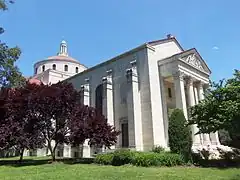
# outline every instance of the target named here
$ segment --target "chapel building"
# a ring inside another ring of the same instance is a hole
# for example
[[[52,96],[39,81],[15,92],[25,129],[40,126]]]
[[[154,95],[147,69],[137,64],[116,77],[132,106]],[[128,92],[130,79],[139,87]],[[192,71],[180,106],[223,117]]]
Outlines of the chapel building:
[[[46,84],[52,84],[63,80],[73,84],[76,89],[81,92],[81,100],[83,104],[97,108],[106,116],[108,123],[116,127],[116,129],[121,131],[117,143],[113,148],[131,148],[140,151],[146,151],[150,150],[155,146],[161,146],[168,149],[168,118],[170,110],[176,108],[182,109],[187,120],[189,115],[188,109],[201,101],[204,97],[204,92],[209,84],[209,78],[211,71],[199,53],[195,48],[185,50],[176,39],[173,35],[169,35],[164,39],[148,42],[102,63],[90,68],[85,67],[76,60],[68,56],[67,44],[64,40],[60,46],[60,51],[57,55],[38,62],[34,66],[35,74],[34,78],[39,80]],[[209,146],[216,146],[220,145],[218,133],[202,134],[195,135],[198,131],[197,125],[191,127],[193,143],[193,148]],[[77,153],[78,149],[70,146],[63,146],[61,156],[74,157]],[[90,157],[95,150],[89,148],[86,141],[82,152],[84,157]]]

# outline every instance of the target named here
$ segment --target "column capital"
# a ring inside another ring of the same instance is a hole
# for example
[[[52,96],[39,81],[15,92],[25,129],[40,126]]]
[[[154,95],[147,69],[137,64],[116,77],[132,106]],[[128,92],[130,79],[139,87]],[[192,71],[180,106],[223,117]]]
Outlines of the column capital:
[[[205,83],[202,81],[197,81],[196,84],[199,89],[203,89],[206,84],[207,83]]]
[[[108,76],[112,76],[113,71],[114,70],[110,69],[106,71],[107,75]]]
[[[88,78],[86,78],[85,81],[88,85],[90,81],[90,79]]]
[[[131,61],[130,63],[132,67],[132,68],[136,68],[137,64],[137,61],[135,60]]]
[[[178,70],[179,71],[177,71],[172,74],[174,79],[179,79],[183,81],[186,76],[187,75],[183,72]]]
[[[85,92],[89,92],[90,90],[89,84],[83,84],[85,85],[81,85],[81,87],[80,91]]]
[[[112,80],[111,76],[109,77],[108,75],[106,78],[106,76],[102,78],[102,83],[105,84],[110,84],[111,85],[112,84]]]
[[[187,76],[186,79],[186,84],[189,86],[193,86],[194,80],[194,78],[190,76]]]

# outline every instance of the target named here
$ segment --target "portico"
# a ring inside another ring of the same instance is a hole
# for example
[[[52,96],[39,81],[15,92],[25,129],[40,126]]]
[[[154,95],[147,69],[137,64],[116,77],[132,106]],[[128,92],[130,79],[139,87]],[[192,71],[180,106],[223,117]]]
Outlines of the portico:
[[[182,109],[184,114],[187,120],[189,117],[189,108],[197,104],[204,99],[204,94],[206,89],[209,85],[209,76],[211,72],[204,61],[195,49],[191,49],[162,60],[158,61],[160,79],[163,79],[164,83],[162,84],[165,91],[161,92],[162,96],[166,97],[167,101],[165,104],[165,108],[169,110],[169,109],[176,108]],[[199,130],[197,125],[192,125],[191,128],[193,144],[193,148],[195,147],[213,145],[219,145],[218,133],[204,134],[196,134]],[[172,95],[172,91],[174,91],[174,95]],[[168,122],[168,119],[163,120]]]

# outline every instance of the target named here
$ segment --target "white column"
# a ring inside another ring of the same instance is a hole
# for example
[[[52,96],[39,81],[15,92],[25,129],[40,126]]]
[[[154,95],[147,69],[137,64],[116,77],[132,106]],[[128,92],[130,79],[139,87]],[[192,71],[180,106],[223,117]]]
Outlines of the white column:
[[[81,92],[83,93],[81,93],[83,97],[81,97],[81,99],[84,105],[90,106],[90,90],[89,79],[86,79],[85,82],[87,83],[81,86]],[[85,142],[83,144],[83,148],[82,153],[83,151],[83,157],[88,158],[86,157],[91,157],[91,148],[88,144],[89,140],[85,140]]]
[[[189,106],[193,106],[195,105],[194,92],[193,83],[193,79],[190,77],[189,76],[187,83],[188,96]],[[199,134],[195,135],[199,130],[196,124],[195,124],[191,126],[192,132],[193,146],[197,145],[201,145],[200,136]]]
[[[201,82],[199,82],[197,89],[198,89],[199,101],[203,100],[204,98],[204,94],[203,83]],[[203,135],[203,143],[204,145],[208,145],[211,144],[209,134],[205,133]]]
[[[187,107],[186,102],[185,90],[184,85],[184,73],[180,71],[176,72],[173,76],[174,80],[174,84],[176,100],[176,108],[182,109],[186,119],[188,119]]]
[[[126,75],[128,83],[130,87],[128,92],[127,93],[127,100],[128,118],[128,122],[129,140],[129,147],[140,151],[143,150],[142,124],[141,109],[140,95],[139,88],[138,76],[137,72],[136,61],[132,61],[134,62],[131,62],[132,68],[126,70]]]
[[[214,132],[216,133],[210,133],[211,146],[212,145],[220,145],[219,136],[218,137],[218,132]]]
[[[199,99],[198,86],[197,88],[196,84],[194,84],[194,92],[195,100],[195,104],[198,104],[199,103]],[[200,138],[201,145],[202,143],[203,145],[204,139],[203,138],[203,134],[199,134]]]

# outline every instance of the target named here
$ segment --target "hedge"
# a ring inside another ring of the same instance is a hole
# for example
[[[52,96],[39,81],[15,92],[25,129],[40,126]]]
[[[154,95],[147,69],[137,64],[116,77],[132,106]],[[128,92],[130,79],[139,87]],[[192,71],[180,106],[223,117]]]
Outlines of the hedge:
[[[95,161],[95,163],[100,164],[107,165],[111,165],[118,166],[126,164],[131,164],[137,166],[142,166],[146,167],[153,166],[168,166],[168,167],[172,166],[183,165],[184,161],[181,155],[168,152],[159,153],[149,152],[136,152],[128,150],[119,150],[112,153],[104,154],[100,154],[96,156]]]
[[[146,167],[153,166],[166,166],[170,167],[172,166],[183,165],[184,163],[183,159],[180,155],[171,153],[166,153],[168,152],[162,153],[157,153],[150,152],[146,153],[135,153],[131,162],[133,165],[138,166],[142,166]]]

